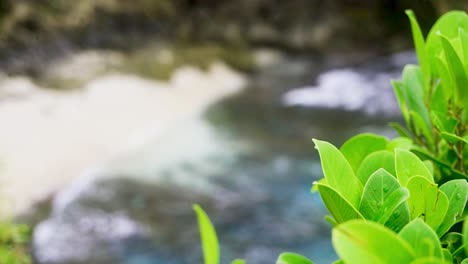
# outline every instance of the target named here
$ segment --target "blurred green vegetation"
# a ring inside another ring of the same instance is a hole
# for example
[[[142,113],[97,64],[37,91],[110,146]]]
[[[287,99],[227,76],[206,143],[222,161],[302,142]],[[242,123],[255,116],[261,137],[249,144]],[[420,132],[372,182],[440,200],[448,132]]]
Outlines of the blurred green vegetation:
[[[25,225],[18,225],[3,221],[0,221],[0,263],[5,264],[27,264],[31,263],[31,259],[27,251],[27,245],[30,239],[30,233],[29,228]]]

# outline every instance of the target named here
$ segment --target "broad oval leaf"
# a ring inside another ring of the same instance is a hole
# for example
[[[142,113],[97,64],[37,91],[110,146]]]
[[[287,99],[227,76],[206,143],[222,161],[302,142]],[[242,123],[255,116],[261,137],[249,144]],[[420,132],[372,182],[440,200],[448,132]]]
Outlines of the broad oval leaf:
[[[301,255],[295,253],[285,252],[286,253],[282,253],[278,258],[276,262],[276,264],[315,264],[312,261]]]
[[[374,222],[370,222],[363,220],[352,220],[335,227],[332,232],[332,242],[337,253],[345,264],[376,264],[399,263],[409,263],[415,258],[415,254],[412,248],[403,239],[399,238],[397,234],[384,226]]]
[[[448,198],[449,204],[448,210],[442,223],[437,230],[437,234],[440,236],[444,235],[452,226],[456,221],[457,217],[462,216],[468,197],[468,185],[467,181],[463,179],[457,180],[452,180],[442,185],[439,189],[446,194]]]
[[[433,176],[422,161],[414,154],[409,151],[401,149],[395,149],[395,165],[396,175],[398,180],[402,186],[406,186],[410,178],[417,175],[421,176],[425,178],[432,183],[434,182]]]
[[[435,230],[439,227],[445,217],[448,207],[448,198],[443,192],[438,189],[436,184],[429,182],[425,177],[419,176],[414,176],[408,182],[407,187],[410,192],[410,198],[408,199],[408,203],[412,219],[420,217],[430,226]]]
[[[387,150],[392,152],[397,148],[408,150],[409,150],[412,148],[413,144],[412,140],[406,137],[398,137],[391,140],[387,143]]]
[[[337,223],[342,223],[354,219],[365,219],[356,208],[352,205],[345,199],[335,190],[331,187],[320,183],[315,183],[318,189],[321,197],[325,205]]]
[[[398,236],[403,239],[410,244],[413,249],[415,253],[416,257],[420,258],[425,257],[435,257],[440,259],[444,258],[438,236],[437,235],[432,228],[425,223],[421,219],[417,218],[408,224],[399,232]]]
[[[219,245],[217,237],[216,232],[208,216],[205,212],[199,205],[195,204],[193,208],[197,215],[199,225],[200,235],[202,243],[202,246],[204,254],[204,264],[219,264]]]
[[[365,218],[385,225],[396,232],[408,223],[410,219],[408,207],[405,202],[409,196],[408,190],[405,188],[400,186],[397,180],[393,176],[383,169],[379,169],[373,174],[372,174],[364,188],[361,204],[359,210]],[[388,221],[391,217],[392,221]]]
[[[362,185],[354,173],[353,169],[340,151],[330,143],[314,139],[315,145],[319,152],[324,176],[329,186],[336,190],[339,194],[353,206],[356,208],[359,206],[360,199],[362,192]]]
[[[357,172],[357,176],[361,183],[366,184],[370,176],[379,169],[383,168],[391,174],[396,176],[395,167],[395,162],[394,155],[392,152],[385,150],[380,150],[382,151],[377,151],[370,154],[364,159],[359,168]]]
[[[340,149],[341,152],[346,158],[353,169],[356,173],[360,165],[367,155],[376,151],[385,149],[387,144],[387,140],[385,137],[373,134],[367,133],[363,133],[352,137],[343,144]]]

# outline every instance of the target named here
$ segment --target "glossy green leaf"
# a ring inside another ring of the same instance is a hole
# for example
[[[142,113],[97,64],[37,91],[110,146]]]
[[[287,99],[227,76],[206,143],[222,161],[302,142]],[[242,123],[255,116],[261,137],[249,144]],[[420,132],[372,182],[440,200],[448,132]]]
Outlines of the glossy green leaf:
[[[312,261],[301,255],[295,253],[285,252],[286,253],[282,253],[278,258],[276,262],[276,264],[314,264]]]
[[[204,254],[204,264],[219,264],[219,245],[217,237],[216,232],[208,216],[204,211],[199,205],[195,204],[193,208],[197,215],[199,225],[200,235],[202,243],[202,246]]]
[[[421,176],[425,178],[432,183],[434,182],[433,176],[421,160],[414,154],[409,151],[401,149],[395,149],[395,165],[396,175],[398,180],[402,186],[405,186],[410,178],[417,175]]]
[[[431,227],[426,224],[422,219],[416,218],[404,227],[399,233],[399,237],[408,242],[414,250],[416,257],[420,258],[425,257],[435,257],[443,260],[443,255],[441,246],[437,235]]]
[[[373,134],[367,133],[363,133],[365,134],[360,134],[353,137],[348,140],[341,146],[340,150],[347,160],[353,169],[356,173],[360,165],[367,155],[376,151],[385,149],[387,144],[387,138]]]
[[[391,140],[387,143],[387,147],[386,149],[393,152],[396,148],[405,149],[405,150],[409,150],[412,148],[413,144],[412,140],[408,138],[404,137],[398,137]],[[391,174],[395,175],[397,174],[393,173]],[[390,170],[387,171],[391,172]]]
[[[425,41],[415,15],[412,10],[406,10],[406,13],[409,18],[411,26],[414,44],[418,59],[419,65],[420,65],[425,78],[425,83],[426,93],[430,92],[429,91],[429,83],[430,69],[429,62],[426,57],[427,53],[426,52]]]
[[[329,186],[336,190],[339,194],[353,206],[356,208],[359,206],[360,199],[362,192],[362,184],[355,175],[353,170],[347,160],[339,150],[331,144],[327,142],[314,139],[315,145],[319,152],[323,171],[325,177]]]
[[[468,17],[466,13],[462,11],[450,11],[440,17],[432,27],[428,35],[426,42],[426,49],[429,55],[428,58],[432,74],[437,76],[437,63],[436,56],[442,52],[442,45],[438,36],[436,32],[441,32],[449,39],[453,39],[459,36],[459,28],[463,28],[463,30],[468,32]]]
[[[337,223],[342,223],[352,219],[364,218],[360,213],[360,212],[335,190],[332,187],[318,183],[317,184],[318,190],[323,201],[328,210],[332,215]]]
[[[359,210],[365,219],[374,221],[385,225],[395,231],[398,231],[409,222],[410,218],[408,206],[405,202],[409,196],[408,190],[405,188],[400,186],[396,178],[383,169],[379,169],[375,173],[371,175],[364,188],[361,204]]]
[[[447,196],[443,192],[438,189],[436,184],[429,182],[425,177],[419,176],[414,176],[408,182],[407,187],[410,192],[410,198],[408,199],[408,203],[412,219],[420,217],[430,226],[435,230],[439,227],[443,220],[448,209],[449,202]]]
[[[448,196],[449,206],[446,215],[442,223],[437,230],[438,235],[441,236],[447,232],[452,226],[456,221],[458,217],[462,216],[468,197],[468,185],[467,181],[463,179],[457,180],[452,180],[442,185],[439,189],[446,194],[447,198]]]
[[[440,41],[441,41],[447,64],[454,86],[455,103],[460,107],[468,107],[468,78],[463,64],[460,58],[452,45],[448,39],[444,36],[440,36]]]
[[[377,223],[363,220],[353,220],[339,225],[332,230],[332,242],[337,253],[344,262],[348,264],[376,264],[399,263],[410,263],[415,257],[415,253],[404,239],[399,238],[397,234],[384,226]]]
[[[367,156],[361,164],[357,172],[357,176],[361,182],[361,183],[365,184],[370,176],[379,169],[383,168],[391,174],[396,176],[395,167],[395,160],[394,155],[391,151],[383,150],[381,151],[377,151]]]

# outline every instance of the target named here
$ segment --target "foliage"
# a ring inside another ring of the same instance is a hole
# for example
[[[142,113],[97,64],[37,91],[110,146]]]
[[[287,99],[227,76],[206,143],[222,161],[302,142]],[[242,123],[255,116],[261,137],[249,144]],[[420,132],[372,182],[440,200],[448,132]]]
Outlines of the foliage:
[[[27,264],[32,263],[25,249],[26,245],[29,240],[29,230],[27,226],[23,225],[15,225],[10,223],[4,222],[0,222],[0,263],[5,264]]]
[[[313,140],[320,155],[324,178],[314,183],[313,190],[318,191],[331,216],[325,218],[333,225],[332,243],[340,259],[336,263],[358,264],[391,263],[425,264],[436,263],[468,263],[468,217],[464,213],[468,197],[468,19],[467,13],[455,10],[442,16],[432,28],[425,41],[414,14],[408,11],[420,66],[408,65],[404,68],[402,80],[392,82],[407,128],[393,124],[401,136],[391,140],[372,134],[361,134],[353,137],[343,144],[339,149],[325,141]],[[219,264],[218,248],[209,244],[216,240],[216,235],[206,215],[197,206],[205,255],[205,264]],[[292,253],[283,253],[278,259],[277,264],[311,264],[310,260]],[[464,220],[462,229],[457,224]]]

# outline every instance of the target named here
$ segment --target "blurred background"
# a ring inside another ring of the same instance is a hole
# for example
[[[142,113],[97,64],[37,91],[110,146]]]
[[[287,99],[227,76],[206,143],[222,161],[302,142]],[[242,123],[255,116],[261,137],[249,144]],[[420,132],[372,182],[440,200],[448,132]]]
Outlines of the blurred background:
[[[409,24],[403,10],[412,8],[426,31],[438,16],[451,9],[468,9],[466,0],[407,0],[295,0],[285,1],[263,0],[0,0],[0,205],[2,217],[29,224],[33,231],[30,251],[36,264],[182,264],[203,262],[193,203],[199,203],[209,214],[217,229],[224,264],[235,258],[244,258],[251,264],[271,264],[282,251],[298,252],[320,263],[329,263],[336,259],[330,241],[330,226],[323,219],[326,212],[318,194],[310,192],[312,182],[322,177],[319,160],[310,138],[317,138],[339,144],[356,133],[373,132],[392,137],[396,135],[386,124],[401,118],[390,84],[391,79],[399,78],[402,67],[408,63],[416,63]]]

